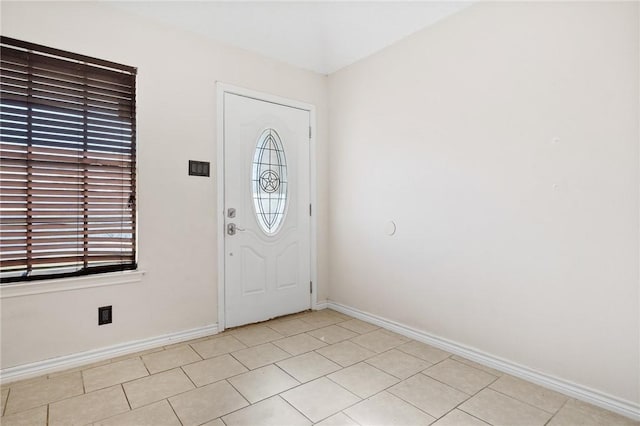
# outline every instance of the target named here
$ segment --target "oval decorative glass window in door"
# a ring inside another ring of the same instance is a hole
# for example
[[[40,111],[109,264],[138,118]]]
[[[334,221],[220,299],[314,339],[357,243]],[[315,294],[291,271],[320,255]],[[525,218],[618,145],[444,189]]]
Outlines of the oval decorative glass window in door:
[[[276,234],[285,218],[288,193],[287,166],[285,154],[281,139],[274,129],[265,129],[258,139],[254,156],[252,171],[252,190],[254,205],[257,221],[263,231],[268,235]]]

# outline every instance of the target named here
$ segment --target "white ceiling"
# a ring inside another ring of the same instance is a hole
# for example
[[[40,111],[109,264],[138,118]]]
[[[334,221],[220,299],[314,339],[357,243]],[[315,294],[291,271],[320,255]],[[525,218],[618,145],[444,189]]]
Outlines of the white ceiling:
[[[116,7],[189,31],[229,44],[271,57],[301,68],[327,74],[334,72],[391,44],[468,6],[471,2],[443,1],[403,2],[398,1],[378,2],[303,2],[183,1],[129,1],[109,3]]]

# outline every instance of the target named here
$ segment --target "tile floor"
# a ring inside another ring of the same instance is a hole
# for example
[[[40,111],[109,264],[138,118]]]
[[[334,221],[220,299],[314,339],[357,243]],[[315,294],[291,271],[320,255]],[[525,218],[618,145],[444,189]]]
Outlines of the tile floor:
[[[4,386],[1,393],[2,425],[186,425],[230,426],[235,425],[429,425],[442,426],[465,425],[630,425],[639,423],[540,387],[334,311],[324,310],[293,315],[263,323],[226,331],[217,335],[134,354],[75,369]]]

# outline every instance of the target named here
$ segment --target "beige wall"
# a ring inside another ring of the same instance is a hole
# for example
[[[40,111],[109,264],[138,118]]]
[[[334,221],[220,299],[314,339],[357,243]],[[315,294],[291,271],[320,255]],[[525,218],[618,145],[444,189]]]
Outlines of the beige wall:
[[[221,81],[313,104],[317,107],[318,168],[319,266],[319,300],[326,299],[327,224],[326,145],[327,130],[326,77],[302,70],[237,49],[211,43],[197,36],[152,23],[97,2],[5,2],[1,4],[2,34],[8,36],[138,67],[139,267],[147,272],[141,283],[6,299],[1,300],[2,368],[213,324],[217,322],[216,170],[210,179],[187,176],[187,160],[194,159],[216,162],[216,104],[215,81]],[[114,324],[107,327],[97,327],[97,306],[113,304]]]
[[[479,3],[329,77],[330,299],[417,328],[531,368],[636,403],[640,401],[638,200],[639,180],[639,66],[638,3],[497,3]],[[384,227],[388,220],[396,221],[399,229],[394,237],[385,236]]]
[[[148,272],[140,283],[1,300],[2,368],[212,324],[217,321],[216,180],[187,177],[185,171],[187,159],[215,160],[216,123],[215,84],[218,80],[315,104],[318,112],[319,255],[320,297],[358,308],[629,401],[640,401],[638,166],[638,3],[481,3],[376,54],[327,78],[137,18],[101,3],[1,2],[3,35],[138,66],[139,222],[140,267]],[[110,327],[96,327],[96,306],[113,304],[115,321]],[[388,220],[397,221],[398,233],[392,238],[382,232]],[[331,141],[328,149],[327,122],[331,122]]]

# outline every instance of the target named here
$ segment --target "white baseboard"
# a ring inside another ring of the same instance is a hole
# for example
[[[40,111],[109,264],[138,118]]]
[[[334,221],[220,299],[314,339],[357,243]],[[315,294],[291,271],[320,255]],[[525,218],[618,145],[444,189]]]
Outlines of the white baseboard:
[[[328,301],[326,300],[321,300],[323,301],[318,301],[312,306],[312,310],[319,310],[326,309],[328,306]]]
[[[371,323],[402,335],[466,358],[484,365],[526,380],[569,396],[592,404],[636,420],[640,420],[640,404],[618,398],[600,391],[540,372],[513,362],[478,350],[450,340],[442,338],[388,319],[328,300],[327,307],[334,310]]]
[[[158,347],[211,335],[218,333],[217,323],[207,326],[135,341],[63,356],[7,368],[0,370],[0,383],[4,384],[81,366],[107,359]]]

